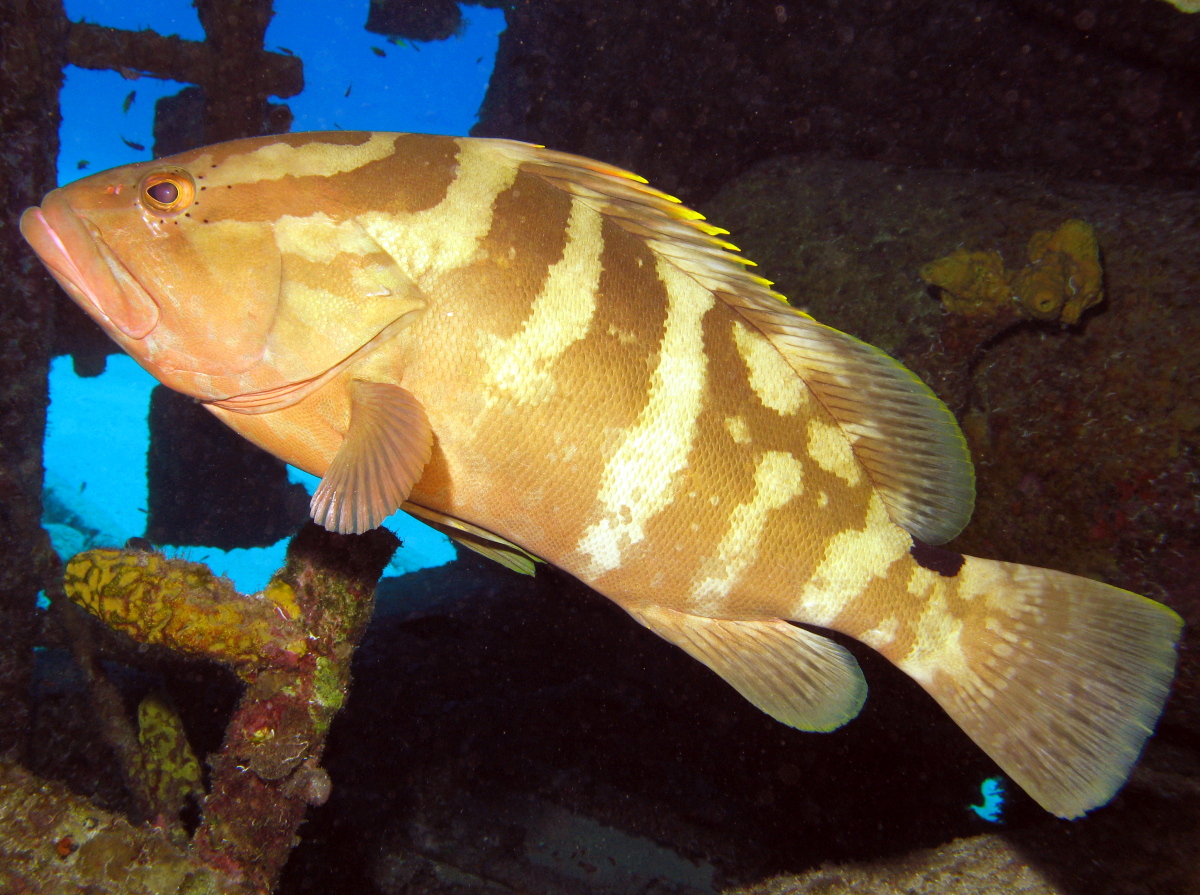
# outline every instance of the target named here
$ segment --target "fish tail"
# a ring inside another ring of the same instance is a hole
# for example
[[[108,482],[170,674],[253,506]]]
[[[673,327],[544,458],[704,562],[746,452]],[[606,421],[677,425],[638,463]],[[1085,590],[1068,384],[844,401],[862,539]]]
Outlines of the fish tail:
[[[908,655],[893,660],[918,681],[989,756],[1044,808],[1061,817],[1073,818],[1109,801],[1126,781],[1164,707],[1175,668],[1175,645],[1183,623],[1177,614],[1153,600],[1089,579],[1040,568],[966,557],[942,612],[946,622],[929,626],[942,636],[918,638]]]

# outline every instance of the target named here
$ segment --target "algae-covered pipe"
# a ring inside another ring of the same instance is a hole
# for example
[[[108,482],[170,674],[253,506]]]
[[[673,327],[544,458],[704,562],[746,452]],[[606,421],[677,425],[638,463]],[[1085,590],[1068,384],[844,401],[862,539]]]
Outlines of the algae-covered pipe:
[[[357,537],[332,534],[310,523],[292,540],[285,565],[259,595],[241,595],[202,565],[139,551],[95,550],[77,555],[67,565],[63,589],[71,600],[138,642],[159,645],[230,664],[247,687],[228,725],[221,751],[209,757],[212,791],[202,800],[202,819],[189,847],[190,855],[230,879],[246,882],[251,891],[269,892],[277,882],[309,805],[323,803],[331,791],[329,778],[319,764],[330,723],[346,698],[351,659],[373,610],[375,584],[399,542],[382,528]]]

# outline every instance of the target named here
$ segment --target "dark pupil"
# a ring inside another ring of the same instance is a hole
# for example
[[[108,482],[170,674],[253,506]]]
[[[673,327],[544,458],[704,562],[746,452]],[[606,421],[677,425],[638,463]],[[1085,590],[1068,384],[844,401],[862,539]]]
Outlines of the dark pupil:
[[[168,181],[165,181],[154,184],[147,189],[148,195],[157,202],[163,205],[169,205],[176,201],[179,195],[179,191],[176,185]]]

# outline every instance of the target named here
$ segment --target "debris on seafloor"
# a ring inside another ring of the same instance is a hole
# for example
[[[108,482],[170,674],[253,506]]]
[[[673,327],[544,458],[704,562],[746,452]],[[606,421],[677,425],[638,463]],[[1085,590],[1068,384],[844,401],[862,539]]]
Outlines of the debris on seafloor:
[[[931,895],[1064,895],[1066,891],[1024,857],[1020,850],[1001,836],[994,834],[956,840],[936,849],[915,852],[891,861],[865,865],[828,865],[800,875],[777,877],[752,886],[731,891],[729,895],[850,895],[867,891],[876,895],[904,895],[917,891]]]
[[[100,895],[131,895],[186,892],[196,895],[224,895],[254,892],[250,886],[241,887],[193,854],[169,841],[159,829],[146,825],[135,825],[119,815],[102,810],[61,783],[41,779],[13,762],[0,759],[0,891],[16,893],[53,893],[84,892]]]
[[[116,752],[146,823],[138,827],[77,797],[69,797],[15,765],[0,764],[0,890],[38,895],[71,891],[118,895],[267,893],[275,886],[309,806],[326,801],[331,783],[320,763],[330,722],[345,700],[351,658],[374,607],[374,588],[398,541],[384,530],[353,537],[331,534],[310,524],[291,541],[286,564],[259,595],[242,595],[203,565],[136,550],[91,550],[69,560],[55,602],[90,685],[103,736]],[[227,727],[221,750],[209,756],[211,791],[204,796],[199,767],[178,717],[160,698],[149,696],[138,709],[139,730],[134,734],[117,691],[105,678],[78,612],[66,598],[141,644],[154,644],[229,664],[247,686]],[[190,795],[200,796],[201,822],[189,840],[178,816]]]
[[[1021,271],[1005,271],[1001,254],[995,250],[973,251],[961,248],[920,268],[920,277],[940,291],[944,306],[950,312],[970,316],[994,316],[1008,311],[1018,316],[1076,324],[1085,310],[1099,303],[1103,297],[1103,277],[1098,243],[1093,228],[1083,221],[1072,218],[1053,231],[1037,231],[1030,240],[1028,248],[1029,262]]]

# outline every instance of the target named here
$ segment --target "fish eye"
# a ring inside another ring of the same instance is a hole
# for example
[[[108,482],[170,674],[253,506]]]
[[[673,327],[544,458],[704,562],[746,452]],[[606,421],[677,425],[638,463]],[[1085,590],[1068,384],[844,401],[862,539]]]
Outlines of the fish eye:
[[[195,186],[190,174],[182,169],[167,169],[153,172],[144,178],[140,191],[140,195],[143,205],[154,214],[162,216],[175,216],[191,206],[195,196]]]

